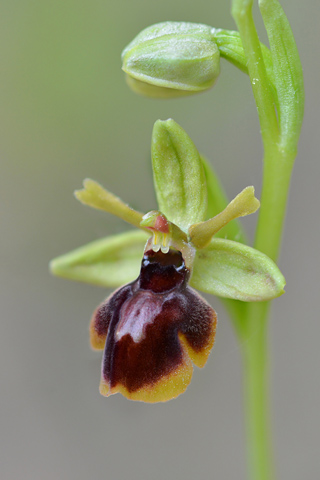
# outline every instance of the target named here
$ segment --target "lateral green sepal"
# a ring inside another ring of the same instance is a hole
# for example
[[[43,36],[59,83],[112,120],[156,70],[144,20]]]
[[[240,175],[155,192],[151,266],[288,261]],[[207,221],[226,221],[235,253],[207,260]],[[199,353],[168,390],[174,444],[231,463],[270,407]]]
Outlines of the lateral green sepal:
[[[194,263],[193,273],[191,279],[190,284],[194,287],[204,292],[219,296],[248,302],[263,301],[270,300],[279,296],[284,293],[285,279],[276,264],[268,257],[264,254],[248,246],[229,240],[216,238],[211,240],[211,243],[204,249],[197,251]]]
[[[151,146],[154,183],[157,198],[160,211],[167,217],[169,221],[177,225],[182,231],[187,232],[190,225],[201,221],[205,219],[207,207],[207,192],[205,176],[199,153],[192,141],[185,131],[173,120],[171,119],[164,121],[157,120],[154,126],[152,137],[152,146]]]
[[[58,257],[51,261],[50,266],[50,271],[55,275],[69,279],[105,287],[118,287],[134,280],[138,277],[145,244],[148,238],[148,234],[142,231],[136,230],[101,239],[90,243],[66,254]]]

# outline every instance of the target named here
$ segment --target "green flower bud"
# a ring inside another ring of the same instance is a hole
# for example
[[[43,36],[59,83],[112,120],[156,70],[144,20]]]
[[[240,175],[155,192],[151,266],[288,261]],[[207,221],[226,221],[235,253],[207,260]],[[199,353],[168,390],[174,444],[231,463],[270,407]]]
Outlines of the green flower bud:
[[[212,28],[206,25],[180,22],[164,22],[149,27],[142,31],[124,50],[122,54],[122,68],[127,74],[127,80],[130,87],[136,92],[149,97],[166,98],[192,94],[211,88],[215,82],[220,72],[220,52],[213,37]]]

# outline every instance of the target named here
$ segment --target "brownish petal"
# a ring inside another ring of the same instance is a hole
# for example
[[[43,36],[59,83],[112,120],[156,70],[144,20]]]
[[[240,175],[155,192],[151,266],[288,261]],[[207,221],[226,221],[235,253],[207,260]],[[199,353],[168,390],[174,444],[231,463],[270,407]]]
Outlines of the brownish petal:
[[[132,283],[117,290],[112,294],[95,310],[91,319],[89,328],[90,336],[90,345],[95,350],[104,350],[106,339],[109,326],[113,314],[119,310],[124,302],[130,295],[132,291]]]
[[[181,327],[182,340],[183,338],[185,340],[184,344],[191,359],[195,365],[201,368],[206,364],[209,355],[214,344],[217,324],[217,317],[216,313],[210,305],[195,291],[191,288],[187,286],[185,293],[187,300],[187,314]]]

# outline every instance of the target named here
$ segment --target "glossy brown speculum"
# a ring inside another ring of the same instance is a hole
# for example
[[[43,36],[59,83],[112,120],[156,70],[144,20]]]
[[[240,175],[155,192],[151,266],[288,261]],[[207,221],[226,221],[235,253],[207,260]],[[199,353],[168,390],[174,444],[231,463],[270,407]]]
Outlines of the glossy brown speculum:
[[[105,342],[100,390],[103,395],[109,395],[119,391],[129,398],[151,402],[164,401],[175,397],[184,391],[191,379],[192,373],[192,361],[199,366],[203,366],[213,345],[216,326],[216,313],[194,290],[186,285],[190,274],[179,251],[170,250],[167,254],[150,250],[143,257],[140,275],[136,281],[121,288],[108,298],[95,312],[91,322],[91,340],[93,348],[102,349]]]

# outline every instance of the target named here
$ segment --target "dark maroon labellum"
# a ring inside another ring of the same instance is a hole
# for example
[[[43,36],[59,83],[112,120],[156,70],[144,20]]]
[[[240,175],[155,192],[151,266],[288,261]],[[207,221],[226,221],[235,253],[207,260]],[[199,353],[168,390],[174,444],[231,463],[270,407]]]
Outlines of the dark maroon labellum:
[[[199,366],[203,366],[213,345],[216,325],[216,313],[194,290],[187,286],[190,273],[186,267],[181,253],[174,250],[165,253],[148,250],[143,257],[140,274],[136,281],[118,290],[97,309],[91,321],[92,347],[101,348],[105,340],[105,347],[102,365],[101,393],[108,395],[119,391],[130,398],[148,401],[163,401],[173,398],[184,391],[191,379],[192,371],[192,361]]]

